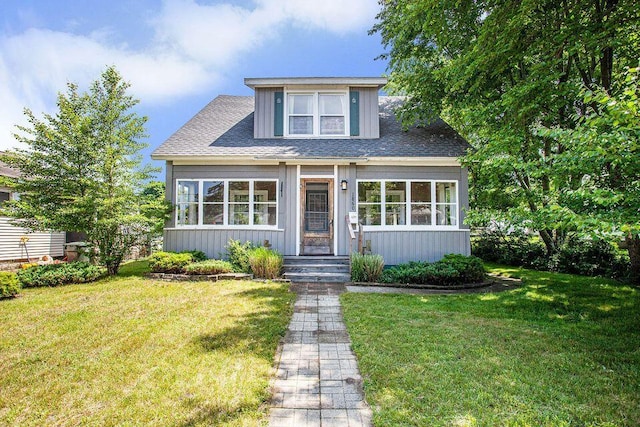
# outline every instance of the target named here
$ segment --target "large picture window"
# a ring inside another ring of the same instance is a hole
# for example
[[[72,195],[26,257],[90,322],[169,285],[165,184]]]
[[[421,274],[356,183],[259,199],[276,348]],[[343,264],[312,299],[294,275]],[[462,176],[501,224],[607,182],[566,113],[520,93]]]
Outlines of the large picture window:
[[[287,135],[292,136],[347,136],[347,131],[346,125],[347,103],[347,93],[323,93],[313,92],[311,93],[289,93],[287,97]]]
[[[404,226],[458,226],[458,218],[457,183],[446,181],[370,180],[358,182],[357,188],[358,212],[359,221],[364,225],[371,226],[387,226],[391,227]]]
[[[268,226],[273,227],[277,226],[277,180],[177,180],[176,207],[176,226]]]

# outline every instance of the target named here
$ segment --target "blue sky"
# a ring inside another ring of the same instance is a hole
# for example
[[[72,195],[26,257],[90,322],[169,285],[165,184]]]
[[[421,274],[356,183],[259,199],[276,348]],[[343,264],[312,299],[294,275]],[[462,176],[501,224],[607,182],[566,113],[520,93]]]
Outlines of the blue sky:
[[[17,145],[12,136],[15,124],[24,124],[23,108],[28,107],[38,116],[55,111],[56,93],[66,90],[66,82],[72,81],[84,88],[98,77],[107,65],[114,65],[132,85],[130,92],[141,101],[137,113],[150,117],[147,127],[149,148],[144,154],[147,162],[151,152],[214,97],[220,94],[251,95],[252,91],[242,83],[245,77],[331,76],[379,76],[385,74],[386,62],[374,59],[383,52],[379,36],[366,34],[373,25],[379,8],[376,0],[235,0],[0,0],[0,138],[0,150]]]

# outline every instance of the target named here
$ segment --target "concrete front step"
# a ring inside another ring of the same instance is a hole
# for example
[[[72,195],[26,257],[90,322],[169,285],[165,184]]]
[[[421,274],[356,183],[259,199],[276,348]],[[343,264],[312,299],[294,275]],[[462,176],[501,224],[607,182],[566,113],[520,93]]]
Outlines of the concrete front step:
[[[318,282],[331,283],[350,282],[350,272],[349,257],[319,256],[301,256],[299,257],[285,257],[284,268],[284,277],[294,282]]]

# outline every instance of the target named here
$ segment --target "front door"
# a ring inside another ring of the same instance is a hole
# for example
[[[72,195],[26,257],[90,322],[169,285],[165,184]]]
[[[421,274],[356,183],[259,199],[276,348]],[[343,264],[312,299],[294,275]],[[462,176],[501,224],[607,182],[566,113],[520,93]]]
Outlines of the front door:
[[[333,254],[333,205],[332,201],[333,187],[333,181],[328,179],[303,179],[301,182],[302,189],[301,194],[301,212],[302,224],[301,255],[329,255]]]

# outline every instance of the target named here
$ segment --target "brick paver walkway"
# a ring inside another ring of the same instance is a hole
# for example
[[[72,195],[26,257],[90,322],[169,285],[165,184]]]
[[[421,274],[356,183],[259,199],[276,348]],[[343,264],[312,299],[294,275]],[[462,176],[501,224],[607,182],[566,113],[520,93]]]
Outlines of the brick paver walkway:
[[[343,285],[319,284],[296,284],[291,287],[298,294],[294,309],[294,313],[282,346],[276,377],[273,386],[273,394],[269,425],[273,427],[292,426],[300,427],[307,426],[371,426],[371,411],[364,400],[362,389],[362,380],[343,320],[338,295],[345,289]]]

